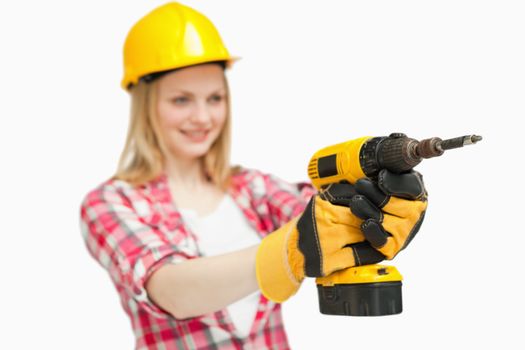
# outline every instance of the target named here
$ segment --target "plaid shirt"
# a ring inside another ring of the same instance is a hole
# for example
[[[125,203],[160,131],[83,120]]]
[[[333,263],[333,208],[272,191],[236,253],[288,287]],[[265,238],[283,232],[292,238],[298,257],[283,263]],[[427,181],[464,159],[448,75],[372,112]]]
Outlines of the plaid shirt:
[[[197,317],[181,320],[176,319],[150,301],[145,290],[145,283],[150,275],[164,264],[176,263],[201,256],[199,252],[197,238],[184,223],[172,200],[168,187],[166,174],[140,187],[134,187],[123,181],[111,179],[86,195],[81,207],[81,226],[83,237],[90,253],[108,272],[119,294],[123,308],[130,318],[135,335],[137,349],[289,349],[287,338],[282,322],[280,304],[273,303],[261,295],[255,319],[249,335],[244,339],[238,336],[226,309]],[[272,176],[255,170],[243,169],[233,177],[229,192],[249,222],[262,238],[301,213],[314,191],[311,185],[304,183],[292,185]]]

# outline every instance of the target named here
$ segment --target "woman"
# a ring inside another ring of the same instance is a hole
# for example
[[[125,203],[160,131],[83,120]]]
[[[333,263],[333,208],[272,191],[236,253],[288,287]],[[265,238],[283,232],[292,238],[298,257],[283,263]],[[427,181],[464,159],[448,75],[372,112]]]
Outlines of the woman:
[[[81,207],[82,231],[89,252],[109,273],[121,299],[122,305],[131,320],[138,349],[198,349],[209,348],[232,349],[289,349],[280,313],[280,304],[296,292],[310,266],[317,264],[319,273],[308,276],[324,275],[341,268],[380,261],[385,257],[368,244],[359,227],[362,220],[351,214],[347,207],[332,204],[326,199],[336,197],[348,199],[356,193],[351,185],[334,186],[321,196],[308,184],[291,185],[273,176],[252,169],[232,168],[229,163],[230,125],[229,91],[224,71],[233,61],[212,23],[197,11],[177,3],[169,3],[152,11],[136,23],[130,31],[124,46],[124,77],[122,85],[131,95],[131,119],[127,139],[116,175],[88,193]],[[338,242],[337,246],[326,244],[328,236]],[[313,238],[321,245],[310,246]],[[323,222],[329,215],[330,223]]]

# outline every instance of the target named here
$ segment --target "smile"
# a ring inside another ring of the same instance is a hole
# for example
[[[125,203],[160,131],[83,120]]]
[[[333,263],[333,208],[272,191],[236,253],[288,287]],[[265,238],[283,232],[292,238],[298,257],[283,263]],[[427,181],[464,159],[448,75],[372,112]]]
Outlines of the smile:
[[[210,131],[211,130],[192,130],[194,131],[186,130],[181,130],[182,135],[183,134],[192,141],[197,142],[204,141],[207,137]]]

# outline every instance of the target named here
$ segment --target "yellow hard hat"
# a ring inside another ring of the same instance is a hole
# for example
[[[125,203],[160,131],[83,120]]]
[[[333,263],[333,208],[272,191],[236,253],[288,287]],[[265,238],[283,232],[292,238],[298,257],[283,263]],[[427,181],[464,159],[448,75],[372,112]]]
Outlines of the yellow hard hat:
[[[229,65],[235,58],[230,55],[213,23],[204,15],[189,7],[176,2],[171,2],[156,8],[138,21],[130,30],[125,41],[123,52],[124,66],[124,76],[120,85],[126,90],[131,86],[138,83],[140,78],[151,74],[207,62],[222,61]]]

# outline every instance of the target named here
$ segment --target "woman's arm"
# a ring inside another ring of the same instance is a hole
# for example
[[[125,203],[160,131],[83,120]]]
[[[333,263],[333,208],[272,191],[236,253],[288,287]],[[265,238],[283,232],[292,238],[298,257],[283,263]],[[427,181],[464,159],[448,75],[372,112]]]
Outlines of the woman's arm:
[[[151,300],[163,309],[178,319],[194,317],[217,311],[242,298],[258,290],[258,286],[255,274],[255,258],[258,245],[230,253],[211,257],[196,258],[176,264],[166,264],[153,273],[146,283],[146,289]]]

